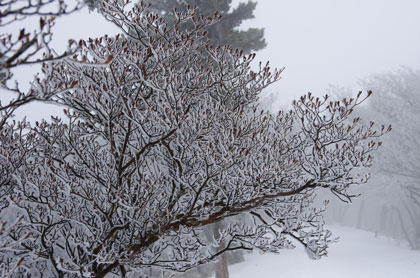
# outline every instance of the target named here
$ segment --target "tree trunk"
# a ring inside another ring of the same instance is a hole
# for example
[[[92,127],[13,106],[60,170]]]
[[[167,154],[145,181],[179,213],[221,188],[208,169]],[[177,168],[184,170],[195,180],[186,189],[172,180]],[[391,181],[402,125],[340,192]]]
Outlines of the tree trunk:
[[[360,206],[357,219],[357,223],[356,228],[359,229],[363,229],[362,224],[364,213],[365,202],[366,201],[362,200],[361,206]]]
[[[215,278],[229,278],[229,275],[227,263],[226,255],[224,252],[219,258],[216,265],[216,274]]]
[[[216,265],[215,278],[229,278],[229,275],[227,261],[227,257],[226,253],[223,253],[218,259]],[[222,227],[222,225],[220,222],[216,222],[213,227],[214,231],[214,237],[219,239],[220,235],[219,231]],[[218,248],[220,249],[224,248],[223,242],[222,242],[220,247]]]

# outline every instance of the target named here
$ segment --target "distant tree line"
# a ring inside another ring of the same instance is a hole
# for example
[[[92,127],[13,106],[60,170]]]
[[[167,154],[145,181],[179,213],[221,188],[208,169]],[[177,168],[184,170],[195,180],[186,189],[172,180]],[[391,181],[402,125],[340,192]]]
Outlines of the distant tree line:
[[[393,132],[384,138],[384,151],[378,155],[378,163],[373,167],[374,176],[363,190],[364,194],[355,203],[351,208],[339,208],[331,212],[330,216],[344,224],[349,224],[359,228],[368,230],[406,240],[412,249],[420,249],[420,188],[420,130],[418,124],[420,120],[420,70],[403,67],[394,71],[372,75],[361,82],[364,87],[371,89],[375,92],[375,97],[371,98],[358,112],[362,118],[374,118],[383,123],[391,123],[393,127]],[[342,95],[344,90],[337,89],[335,93]]]

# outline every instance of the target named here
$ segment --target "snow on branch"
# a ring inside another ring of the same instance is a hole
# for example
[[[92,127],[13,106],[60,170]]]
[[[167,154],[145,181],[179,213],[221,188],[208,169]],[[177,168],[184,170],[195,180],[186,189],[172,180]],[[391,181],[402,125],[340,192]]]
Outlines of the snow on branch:
[[[66,107],[66,119],[53,118],[25,128],[26,134],[18,136],[18,129],[12,129],[20,143],[7,142],[15,150],[26,150],[24,156],[11,169],[14,183],[7,197],[10,204],[22,211],[24,229],[15,235],[9,235],[25,252],[12,254],[27,259],[32,272],[41,271],[48,277],[104,277],[110,273],[123,277],[132,272],[140,272],[149,267],[158,267],[181,272],[214,259],[223,252],[241,249],[274,252],[293,247],[293,243],[303,244],[312,258],[324,256],[332,234],[323,228],[322,209],[313,205],[314,194],[318,188],[328,189],[344,199],[352,199],[347,191],[349,186],[366,182],[366,170],[372,163],[372,154],[381,146],[377,139],[388,131],[375,128],[375,124],[365,125],[351,115],[370,93],[358,95],[354,100],[331,101],[329,97],[317,98],[309,94],[294,102],[292,110],[272,115],[258,107],[258,98],[262,90],[280,78],[281,70],[271,70],[267,62],[254,71],[250,69],[254,54],[244,56],[242,52],[228,47],[214,47],[205,37],[204,27],[218,20],[218,16],[203,18],[192,9],[177,13],[177,21],[168,23],[149,10],[146,4],[131,5],[125,1],[105,0],[100,4],[103,15],[122,29],[123,34],[82,41],[72,57],[43,64],[44,76],[35,89],[40,94],[49,93],[57,103]],[[213,238],[205,237],[202,228],[228,218],[230,223]],[[248,214],[254,221],[235,221],[235,215]],[[178,27],[185,22],[192,22],[192,28],[184,32]],[[4,258],[12,256],[8,250],[0,250]],[[30,232],[31,237],[22,241],[23,232]],[[12,159],[5,150],[2,159]]]

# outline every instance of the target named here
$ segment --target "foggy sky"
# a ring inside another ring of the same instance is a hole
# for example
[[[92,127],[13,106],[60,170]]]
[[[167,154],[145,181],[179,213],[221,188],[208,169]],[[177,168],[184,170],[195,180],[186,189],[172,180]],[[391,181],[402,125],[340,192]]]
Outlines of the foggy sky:
[[[420,0],[271,0],[259,0],[255,13],[255,19],[245,22],[242,27],[265,27],[265,35],[268,45],[265,49],[257,53],[257,60],[268,61],[274,67],[286,67],[282,80],[267,90],[277,93],[277,103],[283,104],[290,103],[292,99],[310,91],[318,95],[323,95],[330,84],[345,87],[351,86],[355,93],[360,89],[357,85],[357,81],[371,74],[396,69],[404,65],[416,68],[420,68]],[[236,4],[245,0],[236,0]]]
[[[293,99],[310,91],[318,95],[323,95],[330,84],[344,87],[351,86],[355,94],[360,89],[357,85],[358,80],[374,73],[392,70],[404,65],[420,69],[420,0],[259,0],[255,13],[255,19],[245,22],[241,28],[256,27],[265,28],[265,36],[268,46],[257,53],[256,61],[270,61],[272,67],[286,67],[281,80],[267,89],[268,93],[276,93],[276,100],[271,108],[291,103]],[[116,28],[95,12],[90,13],[85,9],[79,13],[58,19],[54,32],[54,46],[64,49],[69,38],[81,39],[79,38],[97,37],[103,34],[113,35],[117,33]],[[30,119],[46,117],[51,113],[55,114],[63,108],[40,109],[37,104],[27,106],[25,110],[17,114],[29,114]],[[32,79],[33,74],[25,74],[23,79],[27,81]],[[238,3],[247,0],[234,0],[234,5]]]

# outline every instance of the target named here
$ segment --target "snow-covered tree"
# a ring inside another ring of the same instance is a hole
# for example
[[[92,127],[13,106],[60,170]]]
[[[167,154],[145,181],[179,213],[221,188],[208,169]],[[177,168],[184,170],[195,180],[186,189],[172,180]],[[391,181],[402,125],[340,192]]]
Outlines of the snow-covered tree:
[[[8,117],[13,114],[16,108],[35,100],[47,99],[51,96],[37,95],[35,90],[24,91],[20,88],[19,80],[13,77],[12,69],[27,65],[39,64],[47,61],[58,60],[72,54],[77,46],[74,41],[70,41],[67,50],[62,53],[56,53],[51,47],[51,43],[53,36],[52,31],[56,17],[69,15],[82,8],[83,3],[75,1],[70,5],[64,1],[60,0],[42,0],[38,1],[24,0],[8,0],[0,2],[0,26],[4,28],[0,36],[0,80],[1,98],[4,102],[0,104],[0,112],[3,119]],[[20,22],[27,22],[26,26],[22,26]]]
[[[174,20],[174,9],[186,11],[187,6],[193,7],[197,7],[196,14],[205,15],[214,15],[216,12],[222,16],[221,20],[214,24],[206,27],[207,34],[206,37],[215,45],[228,45],[233,48],[238,48],[244,51],[245,55],[251,52],[263,49],[266,45],[264,37],[264,29],[254,28],[250,28],[246,30],[238,30],[243,21],[254,18],[254,13],[257,3],[250,1],[233,4],[231,0],[215,0],[211,1],[193,0],[150,0],[153,10],[157,12],[163,16],[165,20]],[[228,278],[228,263],[243,261],[243,256],[240,251],[235,253],[223,255],[218,260],[215,266],[215,278]],[[196,268],[196,272],[190,272],[181,277],[200,277],[209,276],[211,271],[209,267]],[[225,224],[221,221],[211,227],[208,227],[206,231],[208,236],[212,237],[214,233],[218,234],[217,230]],[[191,28],[192,24],[186,24],[182,25],[182,30]]]
[[[419,94],[420,90],[420,70],[411,69],[406,66],[395,71],[372,75],[364,80],[362,84],[365,88],[370,88],[376,92],[378,97],[370,101],[366,108],[360,110],[362,117],[373,117],[379,121],[393,123],[393,132],[385,138],[385,150],[378,156],[379,160],[375,167],[375,178],[371,180],[365,196],[365,210],[359,216],[360,227],[381,232],[395,237],[407,239],[412,249],[420,249],[420,224],[418,220],[420,216],[420,162],[419,155],[420,139],[419,141],[420,131],[418,127],[420,106]],[[375,203],[374,208],[369,204]]]
[[[176,271],[184,271],[217,258],[226,251],[259,249],[265,252],[277,252],[296,243],[302,244],[312,259],[326,255],[331,233],[323,227],[322,215],[324,208],[313,206],[314,193],[320,188],[328,189],[340,198],[351,198],[347,191],[349,186],[366,182],[365,169],[371,165],[372,154],[381,144],[376,140],[387,130],[383,127],[375,131],[374,124],[362,125],[358,118],[350,119],[350,113],[371,93],[340,101],[330,101],[328,96],[317,98],[309,94],[294,102],[292,111],[281,111],[275,116],[259,109],[257,99],[262,90],[279,79],[281,71],[271,71],[268,64],[262,65],[256,71],[250,70],[255,54],[244,56],[240,50],[212,46],[205,36],[205,28],[217,21],[220,17],[203,17],[190,10],[176,12],[177,22],[167,23],[158,15],[149,11],[147,4],[132,5],[128,1],[103,0],[100,8],[106,18],[120,27],[122,34],[115,37],[106,36],[81,42],[74,56],[43,64],[44,77],[36,82],[32,88],[36,94],[54,96],[54,101],[65,107],[65,119],[54,117],[31,126],[27,123],[11,123],[1,130],[2,192],[0,247],[3,276],[21,277],[25,274],[46,277],[104,277],[112,273],[121,277],[153,267]],[[216,238],[209,239],[200,232],[205,227],[227,218],[232,219]],[[253,223],[234,222],[235,216],[246,213],[253,218]],[[194,27],[182,32],[179,27],[187,21]]]
[[[59,0],[42,0],[38,1],[22,0],[6,0],[0,2],[0,26],[2,30],[0,37],[0,213],[1,217],[0,230],[0,277],[8,277],[17,271],[24,271],[28,267],[19,249],[31,236],[30,232],[17,237],[13,237],[13,231],[22,228],[25,224],[22,217],[16,217],[13,211],[8,208],[9,204],[7,196],[11,193],[16,182],[13,176],[16,170],[25,162],[26,156],[31,150],[31,136],[28,132],[29,123],[15,123],[10,120],[18,108],[32,101],[50,99],[52,95],[32,89],[28,90],[22,89],[19,76],[13,74],[14,70],[21,67],[61,59],[73,53],[78,46],[72,40],[66,52],[60,53],[55,52],[51,47],[52,31],[56,17],[69,15],[83,7],[82,3],[76,1],[72,3]],[[5,253],[16,252],[17,256],[4,256]]]

